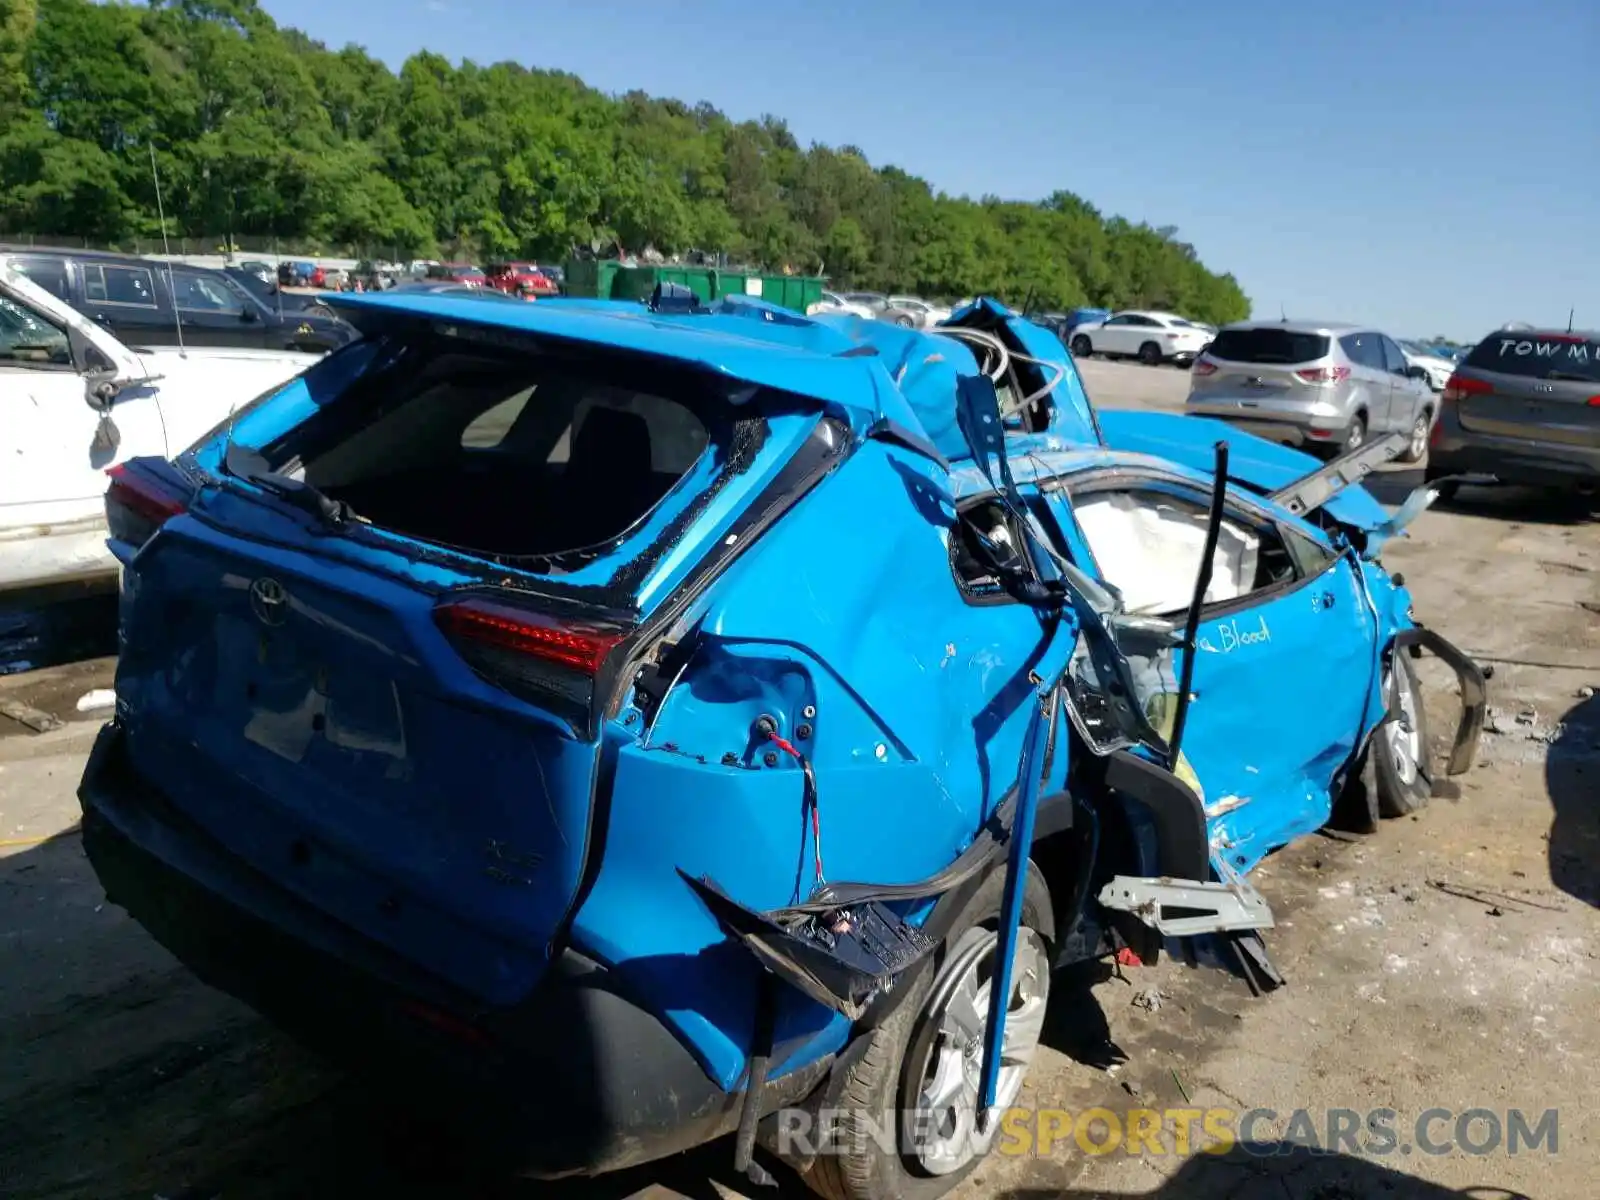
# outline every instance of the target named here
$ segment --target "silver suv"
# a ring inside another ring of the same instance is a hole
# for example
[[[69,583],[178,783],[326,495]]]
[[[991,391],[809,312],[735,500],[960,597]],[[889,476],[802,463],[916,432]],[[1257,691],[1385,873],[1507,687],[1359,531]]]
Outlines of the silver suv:
[[[1246,321],[1223,327],[1193,365],[1187,413],[1221,419],[1266,439],[1310,450],[1336,453],[1353,449],[1372,435],[1405,431],[1409,440],[1401,461],[1417,462],[1425,455],[1437,403],[1422,367],[1411,367],[1396,340],[1367,326],[1287,321]]]

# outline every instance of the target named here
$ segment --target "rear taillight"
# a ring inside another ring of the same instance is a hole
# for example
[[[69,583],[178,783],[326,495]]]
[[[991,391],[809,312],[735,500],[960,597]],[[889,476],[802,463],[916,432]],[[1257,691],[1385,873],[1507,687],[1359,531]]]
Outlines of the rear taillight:
[[[128,462],[108,468],[109,483],[105,501],[109,534],[112,539],[141,547],[163,524],[186,510],[191,493],[179,483],[167,483]]]
[[[1586,402],[1587,406],[1594,407],[1600,407],[1600,395],[1595,395],[1588,398]]]
[[[1350,368],[1343,366],[1326,366],[1297,370],[1294,375],[1303,382],[1315,385],[1323,385],[1341,382],[1350,376]]]
[[[1199,359],[1193,365],[1191,373],[1196,376],[1209,376],[1215,374],[1217,370],[1216,365],[1204,359]]]
[[[487,682],[587,729],[595,698],[595,683],[612,652],[619,646],[630,630],[624,625],[590,619],[560,617],[481,596],[469,596],[444,602],[434,609],[434,620],[461,658]]]
[[[1494,389],[1492,384],[1482,380],[1464,376],[1459,373],[1453,373],[1441,393],[1441,401],[1445,403],[1456,403],[1469,396],[1491,394]]]

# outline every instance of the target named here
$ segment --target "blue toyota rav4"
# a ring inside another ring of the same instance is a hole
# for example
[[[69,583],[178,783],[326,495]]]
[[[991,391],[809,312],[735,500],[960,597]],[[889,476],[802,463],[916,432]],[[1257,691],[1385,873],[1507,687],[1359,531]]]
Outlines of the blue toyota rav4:
[[[1038,1046],[1054,966],[1101,955],[1201,948],[1260,988],[1280,983],[1260,938],[1273,914],[1244,877],[1267,854],[1339,815],[1365,828],[1426,803],[1434,780],[1413,657],[1432,650],[1457,670],[1464,704],[1446,770],[1467,768],[1483,716],[1482,673],[1412,615],[1410,596],[1377,553],[1430,498],[1423,492],[1392,517],[1358,482],[1397,446],[1376,443],[1327,465],[1206,421],[1151,413],[1096,413],[1057,338],[986,300],[923,332],[847,317],[809,319],[743,298],[706,306],[668,290],[639,306],[571,300],[518,306],[444,294],[328,297],[363,336],[245,408],[175,461],[137,460],[115,472],[106,498],[113,548],[123,563],[117,705],[81,781],[84,845],[108,893],[197,974],[338,1060],[457,1114],[519,1170],[544,1176],[611,1171],[731,1133],[740,1168],[763,1178],[751,1149],[765,1144],[829,1197],[932,1197],[980,1161]]]

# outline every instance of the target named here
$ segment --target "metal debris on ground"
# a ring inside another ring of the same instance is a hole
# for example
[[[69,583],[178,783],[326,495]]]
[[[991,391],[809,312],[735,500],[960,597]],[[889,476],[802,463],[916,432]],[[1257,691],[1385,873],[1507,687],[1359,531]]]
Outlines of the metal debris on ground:
[[[63,723],[59,718],[14,698],[0,697],[0,714],[23,725],[36,733],[45,733],[60,728]]]
[[[1165,995],[1157,988],[1148,988],[1136,992],[1129,1002],[1134,1006],[1142,1008],[1153,1013],[1159,1011],[1166,999]]]
[[[1526,907],[1552,912],[1567,912],[1564,905],[1543,904],[1529,898],[1510,895],[1503,892],[1471,885],[1456,884],[1443,879],[1428,879],[1428,885],[1444,894],[1484,905],[1492,917],[1504,915],[1503,905],[1513,910]]]

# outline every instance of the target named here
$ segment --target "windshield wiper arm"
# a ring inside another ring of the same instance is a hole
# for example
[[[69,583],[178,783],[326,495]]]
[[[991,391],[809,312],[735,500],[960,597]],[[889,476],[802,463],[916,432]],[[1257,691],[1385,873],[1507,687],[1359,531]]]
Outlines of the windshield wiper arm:
[[[258,451],[234,444],[229,446],[225,456],[225,467],[230,474],[255,484],[330,526],[342,526],[353,514],[346,503],[329,497],[311,484],[271,470],[264,457]]]

